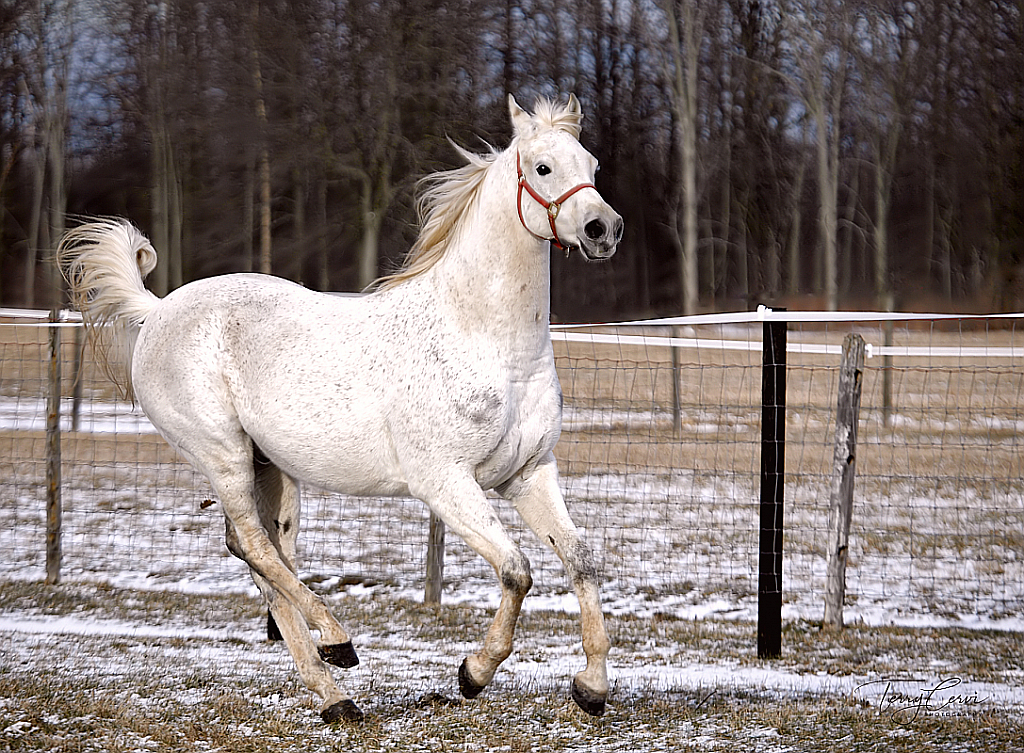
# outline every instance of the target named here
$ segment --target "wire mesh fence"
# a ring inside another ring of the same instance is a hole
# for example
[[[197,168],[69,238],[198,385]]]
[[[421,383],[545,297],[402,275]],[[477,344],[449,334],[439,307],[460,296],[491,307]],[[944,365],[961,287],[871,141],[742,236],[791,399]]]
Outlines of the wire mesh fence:
[[[1024,617],[1024,344],[1017,319],[977,318],[887,321],[816,321],[804,314],[789,324],[784,583],[786,616],[821,619],[826,565],[825,553],[840,348],[845,334],[856,330],[868,343],[861,402],[854,509],[847,574],[847,619],[877,622],[931,619],[991,621]],[[756,610],[761,397],[761,327],[755,319],[702,317],[673,323],[555,330],[554,348],[565,399],[562,438],[556,450],[569,509],[597,554],[607,610],[640,614],[752,616]],[[70,324],[62,330],[63,577],[97,580],[143,588],[238,589],[249,587],[245,566],[226,552],[220,510],[206,482],[171,450],[141,414],[117,395]],[[0,327],[0,513],[8,523],[0,529],[0,576],[39,579],[45,571],[47,323],[8,313]],[[302,576],[322,587],[422,593],[427,543],[427,510],[416,500],[347,497],[306,488],[299,559]],[[556,557],[532,537],[508,506],[496,498],[495,506],[533,564],[535,587],[527,605],[572,607],[569,584]],[[489,566],[454,536],[446,537],[444,600],[497,601],[498,590]]]

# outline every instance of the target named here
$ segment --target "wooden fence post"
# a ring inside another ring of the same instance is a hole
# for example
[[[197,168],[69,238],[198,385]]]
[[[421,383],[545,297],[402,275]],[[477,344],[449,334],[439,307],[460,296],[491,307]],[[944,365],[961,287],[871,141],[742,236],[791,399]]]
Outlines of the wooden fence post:
[[[426,562],[426,579],[424,597],[424,604],[440,604],[443,585],[444,553],[445,543],[445,526],[443,522],[435,513],[430,512]]]
[[[883,426],[887,427],[891,426],[893,409],[892,400],[892,377],[893,365],[892,356],[888,349],[893,345],[893,320],[888,320],[883,323],[884,344],[887,348],[882,358],[882,374]]]
[[[824,625],[828,629],[841,629],[843,625],[843,610],[846,584],[849,532],[851,523],[856,462],[857,427],[862,388],[862,378],[866,343],[860,335],[850,334],[845,338],[839,377],[834,456],[830,498],[828,532],[828,558],[826,579]]]
[[[670,348],[671,354],[673,398],[673,436],[678,439],[681,435],[681,406],[680,383],[680,349],[674,346]],[[678,327],[672,326],[670,333],[671,338],[676,338],[679,336]]]
[[[49,333],[49,352],[47,412],[46,427],[46,466],[47,488],[46,529],[46,584],[56,584],[60,582],[62,551],[61,530],[62,522],[61,475],[61,430],[60,423],[61,401],[61,344],[60,311],[58,307],[51,310]]]

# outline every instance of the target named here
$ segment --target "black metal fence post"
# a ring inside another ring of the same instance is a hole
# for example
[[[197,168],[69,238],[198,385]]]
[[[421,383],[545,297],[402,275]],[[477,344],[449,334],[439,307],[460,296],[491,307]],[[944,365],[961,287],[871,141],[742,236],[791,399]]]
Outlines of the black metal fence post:
[[[769,658],[781,655],[781,624],[783,553],[784,495],[786,404],[786,357],[787,323],[783,321],[766,321],[763,326],[762,413],[759,560],[757,647],[759,658]]]

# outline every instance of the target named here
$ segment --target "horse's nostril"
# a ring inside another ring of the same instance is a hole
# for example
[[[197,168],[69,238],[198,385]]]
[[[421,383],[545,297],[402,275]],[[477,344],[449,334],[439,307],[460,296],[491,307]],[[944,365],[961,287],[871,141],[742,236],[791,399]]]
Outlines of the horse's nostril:
[[[602,222],[598,220],[593,220],[585,225],[585,232],[588,238],[595,241],[604,237],[606,231]]]
[[[614,239],[616,244],[620,242],[623,235],[624,223],[621,217],[617,219],[615,224],[614,235]]]

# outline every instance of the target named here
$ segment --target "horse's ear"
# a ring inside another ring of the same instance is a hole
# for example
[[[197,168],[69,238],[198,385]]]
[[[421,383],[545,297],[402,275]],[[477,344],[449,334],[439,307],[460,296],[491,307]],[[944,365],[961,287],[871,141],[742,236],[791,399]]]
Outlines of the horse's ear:
[[[581,120],[583,116],[581,105],[579,101],[574,93],[570,93],[567,109],[568,114],[572,115]]]
[[[525,131],[531,120],[530,114],[519,105],[511,93],[508,96],[508,101],[510,117],[515,133],[518,135]]]

